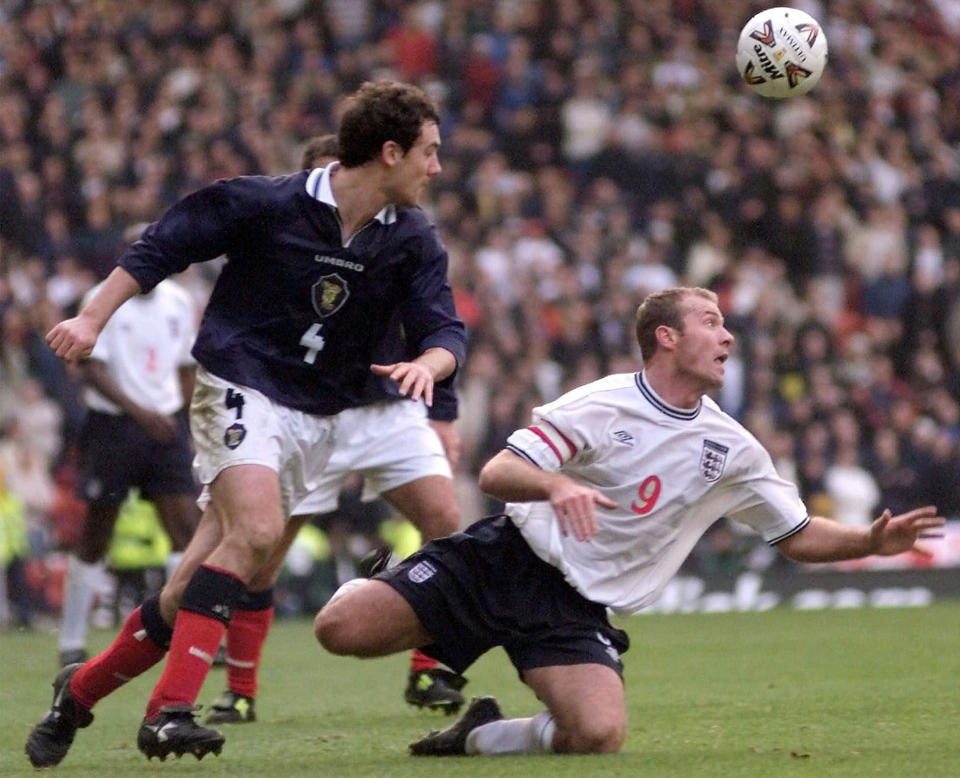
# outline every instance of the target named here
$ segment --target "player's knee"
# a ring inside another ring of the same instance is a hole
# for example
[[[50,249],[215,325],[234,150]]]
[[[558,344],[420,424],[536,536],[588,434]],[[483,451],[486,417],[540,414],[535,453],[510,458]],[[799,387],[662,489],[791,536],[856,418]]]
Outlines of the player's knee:
[[[270,523],[262,523],[245,526],[242,530],[237,529],[224,539],[225,543],[243,550],[244,555],[261,564],[267,559],[277,546],[281,539],[283,529],[282,525],[275,526]]]
[[[349,608],[345,608],[338,604],[327,604],[316,616],[314,622],[314,635],[323,648],[334,655],[351,655],[356,652],[357,642],[357,635],[349,617]]]
[[[587,754],[610,753],[617,752],[621,748],[626,736],[626,722],[616,718],[596,717],[589,720],[579,722],[577,726],[566,732],[560,731],[554,741],[557,749],[568,753]]]

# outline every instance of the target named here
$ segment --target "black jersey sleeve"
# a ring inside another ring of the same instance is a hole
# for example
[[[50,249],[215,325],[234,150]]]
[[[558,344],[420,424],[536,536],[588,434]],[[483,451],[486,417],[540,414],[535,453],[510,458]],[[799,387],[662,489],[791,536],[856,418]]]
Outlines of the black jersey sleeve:
[[[455,421],[458,417],[458,400],[451,378],[437,383],[434,388],[433,405],[427,409],[427,416],[432,421]]]
[[[267,177],[249,177],[218,181],[183,198],[168,209],[160,219],[149,226],[138,240],[130,246],[120,259],[118,263],[136,279],[144,292],[148,291],[167,276],[184,270],[191,263],[207,261],[231,252],[232,248],[249,240],[251,233],[267,222],[275,201]]]
[[[415,252],[418,258],[410,279],[408,297],[402,307],[401,316],[404,330],[411,345],[417,354],[434,347],[444,348],[454,354],[458,368],[465,358],[466,344],[465,326],[457,315],[450,285],[447,279],[448,257],[445,249],[436,235],[435,229],[431,226],[419,236]],[[438,385],[451,386],[456,371]]]

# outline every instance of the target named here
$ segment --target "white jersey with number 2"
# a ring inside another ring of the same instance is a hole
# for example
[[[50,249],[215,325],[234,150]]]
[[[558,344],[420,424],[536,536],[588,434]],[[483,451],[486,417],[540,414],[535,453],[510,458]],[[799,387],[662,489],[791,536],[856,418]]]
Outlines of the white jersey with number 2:
[[[506,511],[536,554],[562,571],[567,581],[588,599],[605,605],[620,614],[634,613],[653,602],[709,526],[723,516],[751,526],[771,545],[801,530],[810,519],[794,485],[777,475],[769,455],[752,434],[705,396],[695,409],[679,409],[667,404],[651,389],[642,373],[614,374],[578,388],[533,411],[533,425],[512,433],[506,448],[546,471],[560,472],[599,491],[617,504],[615,510],[596,505],[598,532],[588,542],[561,533],[558,519],[548,502],[507,503]]]
[[[90,357],[104,362],[110,375],[124,394],[133,399],[140,405],[156,413],[173,414],[185,405],[177,368],[196,364],[190,352],[196,335],[195,308],[189,293],[173,281],[164,280],[146,295],[138,294],[122,304],[103,328]],[[119,416],[122,410],[89,385],[84,392],[84,401],[93,410]],[[88,293],[85,302],[92,298],[100,287],[96,286]]]

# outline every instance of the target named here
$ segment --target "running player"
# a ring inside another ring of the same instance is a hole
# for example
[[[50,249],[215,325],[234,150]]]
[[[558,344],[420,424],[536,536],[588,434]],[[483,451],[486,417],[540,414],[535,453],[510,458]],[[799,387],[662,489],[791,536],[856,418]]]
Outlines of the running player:
[[[465,352],[465,330],[456,315],[446,274],[447,255],[417,203],[428,182],[440,171],[438,109],[420,88],[393,82],[366,83],[352,96],[340,121],[340,165],[279,177],[250,176],[216,183],[181,199],[126,252],[99,292],[77,317],[62,322],[48,333],[48,344],[65,361],[88,356],[108,319],[124,301],[193,262],[228,256],[204,313],[193,353],[199,365],[190,418],[206,510],[181,564],[162,592],[133,612],[110,648],[85,664],[66,667],[54,682],[54,705],[29,734],[26,750],[34,766],[56,765],[66,755],[78,727],[88,726],[96,702],[170,653],[137,736],[138,748],[147,756],[220,753],[224,735],[195,722],[195,701],[232,613],[242,605],[252,579],[291,535],[290,511],[317,486],[336,440],[346,432],[340,412],[368,407],[375,416],[380,401],[404,397],[432,405],[435,382],[450,381]],[[373,361],[390,328],[400,324],[417,356],[381,365]]]
[[[435,386],[433,405],[424,411],[423,406],[405,402],[384,401],[381,416],[374,419],[366,409],[347,425],[349,436],[338,441],[318,488],[294,509],[292,519],[298,528],[315,514],[327,513],[337,508],[337,497],[347,477],[354,471],[364,475],[365,492],[382,496],[418,528],[424,541],[444,536],[459,530],[460,512],[453,485],[451,467],[456,465],[460,444],[453,422],[457,413],[457,397],[451,385]],[[273,617],[273,590],[289,545],[284,544],[248,585],[247,595],[234,613],[226,632],[227,689],[213,702],[206,724],[255,722],[260,659]],[[414,649],[403,698],[412,705],[456,713],[463,703],[461,689],[467,681],[461,676],[439,666],[439,662]],[[340,151],[337,136],[330,134],[309,139],[303,153],[302,168],[309,171],[336,163]],[[400,326],[389,333],[385,346],[397,350],[396,355],[379,355],[375,361],[390,363],[405,357],[407,346]],[[358,423],[365,419],[373,423],[365,428]]]
[[[549,752],[594,753],[618,751],[628,730],[621,657],[628,646],[627,634],[609,624],[605,609],[629,615],[652,603],[708,527],[722,516],[746,523],[791,560],[818,562],[919,550],[914,543],[945,523],[932,506],[893,516],[886,510],[870,527],[854,528],[808,514],[794,485],[780,478],[759,442],[704,394],[721,386],[733,337],[725,327],[715,294],[705,289],[675,288],[651,294],[639,308],[636,328],[645,367],[640,373],[613,375],[581,387],[534,411],[533,425],[510,435],[506,447],[481,469],[480,488],[508,502],[504,515],[482,519],[463,533],[434,541],[375,579],[346,583],[316,617],[315,632],[322,646],[337,654],[373,657],[419,646],[460,673],[488,649],[501,644],[546,709],[532,718],[505,719],[494,697],[476,698],[458,722],[411,745],[414,755],[492,754]]]

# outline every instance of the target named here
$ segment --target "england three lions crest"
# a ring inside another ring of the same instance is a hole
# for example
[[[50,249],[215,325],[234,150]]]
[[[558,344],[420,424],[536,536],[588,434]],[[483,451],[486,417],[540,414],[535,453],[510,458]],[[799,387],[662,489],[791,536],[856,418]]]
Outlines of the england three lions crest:
[[[313,284],[311,291],[313,307],[319,316],[326,317],[335,313],[343,306],[349,296],[349,291],[347,283],[339,274],[333,273],[322,276]]]
[[[704,440],[700,463],[701,472],[708,482],[715,482],[722,476],[726,462],[726,458],[729,448],[710,440]]]

